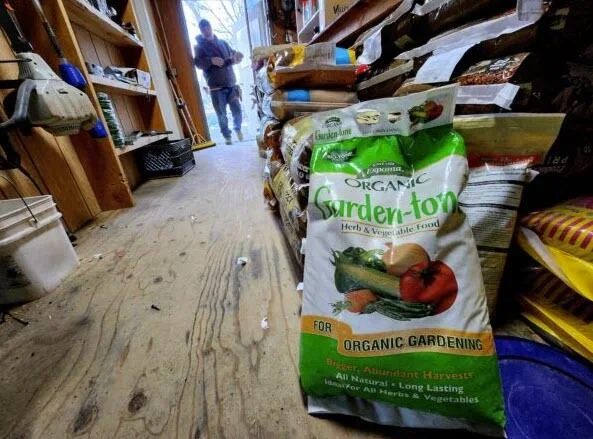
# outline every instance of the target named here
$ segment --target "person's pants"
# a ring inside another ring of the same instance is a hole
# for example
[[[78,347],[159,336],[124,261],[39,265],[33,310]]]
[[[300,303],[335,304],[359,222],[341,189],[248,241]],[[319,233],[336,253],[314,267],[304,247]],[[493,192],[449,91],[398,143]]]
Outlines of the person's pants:
[[[241,104],[239,96],[239,92],[237,87],[226,87],[217,90],[211,91],[211,96],[213,105],[216,112],[222,134],[227,139],[231,138],[231,132],[228,127],[227,108],[227,104],[230,107],[233,119],[233,129],[240,132],[242,123],[242,115]]]

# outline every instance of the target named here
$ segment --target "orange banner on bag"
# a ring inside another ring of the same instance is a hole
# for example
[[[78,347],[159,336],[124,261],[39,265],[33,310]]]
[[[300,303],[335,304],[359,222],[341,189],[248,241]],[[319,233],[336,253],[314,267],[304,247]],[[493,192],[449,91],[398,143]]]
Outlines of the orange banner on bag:
[[[427,328],[369,334],[353,334],[351,327],[345,323],[334,319],[322,316],[302,316],[301,321],[301,332],[335,338],[338,342],[338,352],[344,356],[357,357],[365,357],[382,356],[415,352],[433,352],[472,356],[489,356],[494,354],[494,347],[493,336],[491,332],[470,332],[454,330],[443,328]]]

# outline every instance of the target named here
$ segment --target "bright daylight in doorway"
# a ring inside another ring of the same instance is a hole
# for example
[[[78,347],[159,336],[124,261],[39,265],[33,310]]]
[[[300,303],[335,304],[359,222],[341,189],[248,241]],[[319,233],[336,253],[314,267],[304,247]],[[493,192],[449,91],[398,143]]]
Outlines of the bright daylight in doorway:
[[[255,138],[257,123],[257,115],[251,96],[254,81],[250,59],[250,47],[245,17],[243,0],[184,0],[183,2],[189,38],[194,46],[194,55],[197,59],[196,66],[204,110],[212,139],[221,144],[245,140],[251,140]],[[222,59],[222,65],[213,65],[211,58]],[[208,39],[203,35],[205,26]],[[201,20],[204,27],[200,28]],[[210,25],[208,30],[206,22]]]

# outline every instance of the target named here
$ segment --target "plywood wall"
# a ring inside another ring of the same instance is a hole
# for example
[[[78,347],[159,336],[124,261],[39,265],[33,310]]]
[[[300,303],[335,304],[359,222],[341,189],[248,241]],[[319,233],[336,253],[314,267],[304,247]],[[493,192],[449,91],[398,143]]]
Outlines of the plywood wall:
[[[62,214],[69,229],[74,231],[94,218],[101,211],[98,203],[69,137],[55,137],[41,129],[37,128],[28,136],[16,134],[11,136],[12,145],[22,157],[22,165],[44,192],[52,194]],[[0,174],[10,179],[24,196],[40,195],[34,184],[18,170],[10,171],[0,171]],[[14,79],[17,75],[16,65],[10,64],[0,64],[0,79]],[[13,53],[3,33],[0,33],[0,58],[5,59],[14,58]],[[10,184],[3,179],[0,179],[0,198],[4,199],[17,197],[16,193]],[[0,92],[2,100],[9,91],[4,90]]]

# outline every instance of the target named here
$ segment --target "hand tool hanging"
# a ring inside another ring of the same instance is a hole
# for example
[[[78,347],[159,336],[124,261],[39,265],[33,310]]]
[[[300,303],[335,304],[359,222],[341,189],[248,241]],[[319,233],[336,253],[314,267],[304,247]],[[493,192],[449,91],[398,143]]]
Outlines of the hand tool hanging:
[[[76,88],[84,91],[87,85],[87,81],[81,71],[75,65],[70,63],[66,57],[55,32],[48,20],[46,16],[43,8],[39,0],[30,0],[38,15],[47,34],[51,44],[56,52],[58,59],[60,77],[68,84]],[[94,138],[103,138],[108,136],[101,120],[99,118],[95,127],[90,130],[90,135]]]
[[[15,89],[5,97],[4,106],[9,118],[0,124],[0,143],[5,152],[3,167],[20,168],[19,157],[10,144],[7,132],[15,129],[28,130],[32,127],[40,127],[57,136],[76,134],[82,129],[100,134],[101,123],[97,131],[97,114],[88,96],[56,75],[42,57],[33,52],[32,46],[24,35],[12,8],[7,0],[0,0],[0,23],[15,53],[15,59],[0,61],[0,62],[17,63],[19,68],[18,79],[8,80],[0,80],[0,89]],[[104,128],[102,133],[106,136]]]
[[[30,0],[41,21],[51,43],[59,58],[59,72],[62,79],[69,84],[81,90],[86,87],[87,83],[81,71],[74,65],[70,63],[64,54],[58,39],[53,29],[46,16],[43,8],[39,0]]]

